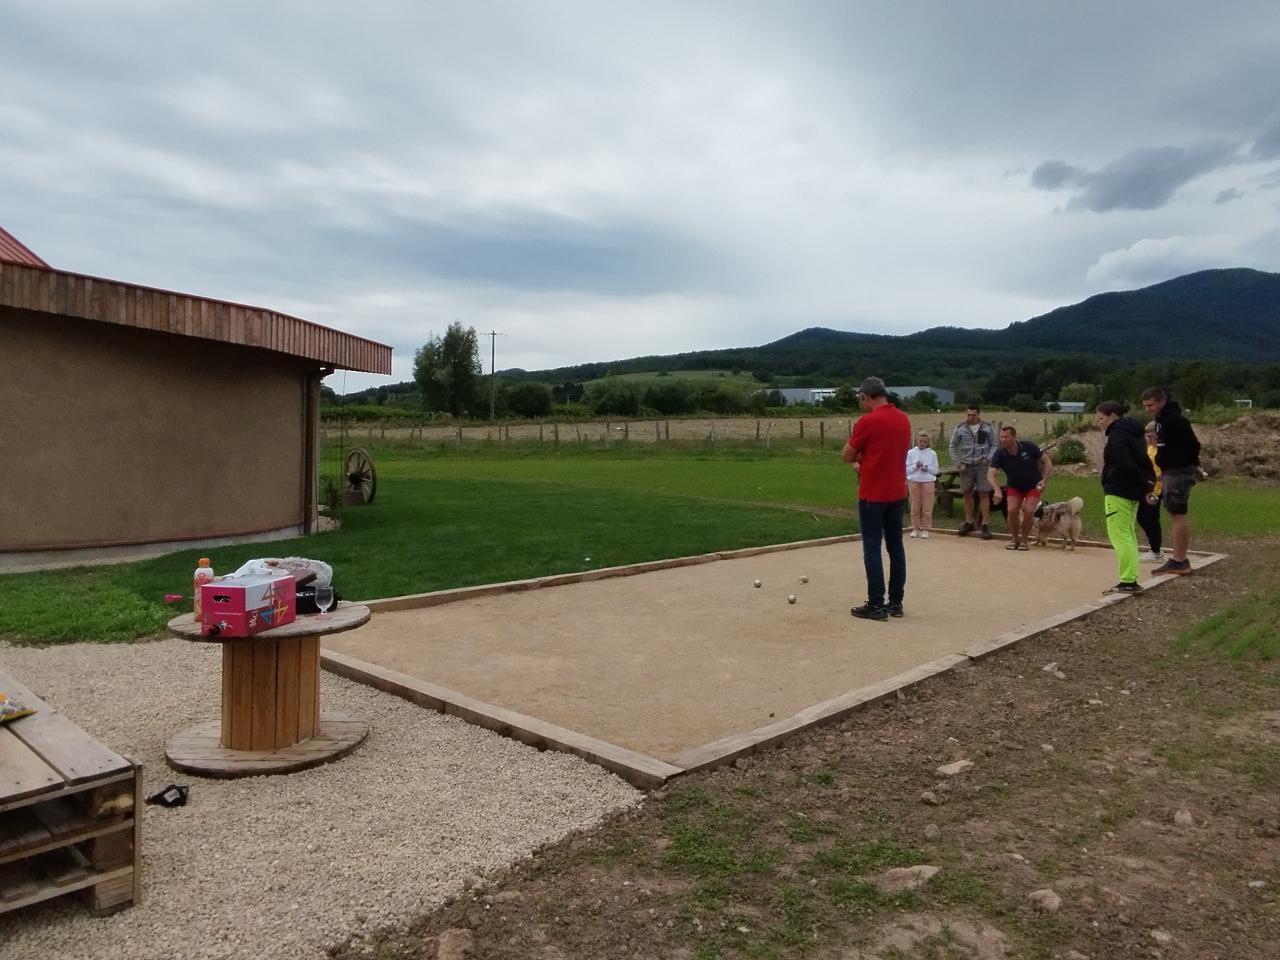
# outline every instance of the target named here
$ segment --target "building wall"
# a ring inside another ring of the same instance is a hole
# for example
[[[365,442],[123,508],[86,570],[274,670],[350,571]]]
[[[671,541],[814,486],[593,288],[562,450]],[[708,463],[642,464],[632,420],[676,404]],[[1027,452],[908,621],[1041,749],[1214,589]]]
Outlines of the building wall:
[[[0,551],[181,540],[255,533],[304,523],[310,512],[304,506],[308,374],[315,363],[257,349],[46,314],[0,308],[0,476]]]

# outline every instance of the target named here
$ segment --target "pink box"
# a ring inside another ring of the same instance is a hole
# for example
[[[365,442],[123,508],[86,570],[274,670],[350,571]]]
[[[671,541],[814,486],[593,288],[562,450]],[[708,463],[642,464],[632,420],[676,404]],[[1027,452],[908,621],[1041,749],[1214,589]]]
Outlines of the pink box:
[[[276,576],[252,576],[222,579],[201,586],[201,633],[205,636],[244,637],[253,635],[294,621],[296,616],[295,579],[293,575],[284,574]]]

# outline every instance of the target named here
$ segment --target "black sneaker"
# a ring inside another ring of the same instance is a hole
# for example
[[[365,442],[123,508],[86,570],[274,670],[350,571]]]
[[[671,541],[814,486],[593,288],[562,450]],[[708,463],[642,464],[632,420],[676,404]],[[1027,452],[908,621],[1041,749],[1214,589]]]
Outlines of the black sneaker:
[[[975,529],[974,523],[966,520],[957,530],[957,535],[962,537],[967,535]]]
[[[856,618],[878,621],[886,621],[889,616],[889,610],[884,606],[874,606],[869,603],[851,608],[850,614]]]
[[[1163,564],[1152,571],[1153,575],[1164,575],[1168,574],[1187,575],[1192,572],[1189,560],[1177,561],[1169,557]]]
[[[1119,582],[1107,592],[1114,593],[1118,593],[1137,594],[1142,592],[1143,588],[1136,582]]]
[[[981,524],[981,531],[980,535],[982,540],[988,540],[992,539],[992,535],[987,524]]]
[[[900,618],[904,617],[904,613],[903,604],[899,602],[898,603],[890,602],[887,607],[888,615],[894,618]]]

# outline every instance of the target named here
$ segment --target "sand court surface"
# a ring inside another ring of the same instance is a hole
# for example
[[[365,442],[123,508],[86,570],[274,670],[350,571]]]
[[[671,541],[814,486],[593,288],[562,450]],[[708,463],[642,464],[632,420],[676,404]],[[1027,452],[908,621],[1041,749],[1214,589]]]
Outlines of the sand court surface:
[[[693,767],[756,732],[778,727],[835,699],[852,697],[915,671],[928,675],[1027,634],[1122,598],[1104,592],[1117,581],[1114,555],[1108,548],[1081,545],[1072,553],[1054,546],[1011,553],[1004,541],[937,533],[929,541],[907,539],[908,579],[904,618],[874,623],[850,617],[850,607],[866,599],[861,543],[851,540],[722,559],[584,582],[526,588],[415,609],[376,612],[371,622],[358,630],[325,638],[326,666],[357,678],[361,663],[388,677],[418,681],[419,701],[441,709],[441,701],[463,699],[463,713],[497,707],[503,732],[529,718],[682,770]]]

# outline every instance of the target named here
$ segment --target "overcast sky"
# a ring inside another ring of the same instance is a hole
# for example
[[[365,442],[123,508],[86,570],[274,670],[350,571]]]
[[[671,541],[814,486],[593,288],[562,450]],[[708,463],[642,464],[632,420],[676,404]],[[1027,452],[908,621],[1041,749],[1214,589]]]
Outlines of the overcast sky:
[[[1135,288],[1209,266],[1280,270],[1280,20],[1275,2],[1134,2],[694,2],[315,2],[8,0],[0,6],[0,223],[56,268],[265,306],[393,345],[393,377],[347,374],[346,390],[410,378],[414,348],[456,319],[481,331],[497,330],[498,367],[540,368],[655,353],[762,344],[810,326],[899,334],[941,324],[997,328],[1105,290]]]

